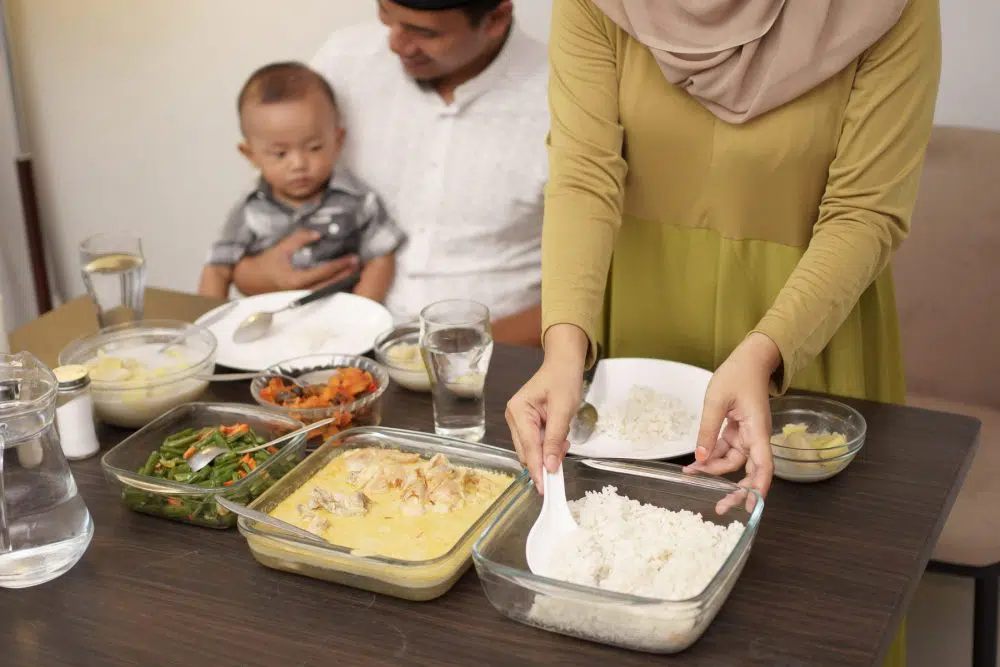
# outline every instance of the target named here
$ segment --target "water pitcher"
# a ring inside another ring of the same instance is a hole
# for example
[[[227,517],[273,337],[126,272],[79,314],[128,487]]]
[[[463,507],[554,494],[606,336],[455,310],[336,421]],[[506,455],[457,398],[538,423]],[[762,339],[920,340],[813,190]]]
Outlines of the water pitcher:
[[[63,453],[54,423],[58,383],[52,371],[29,353],[14,355],[0,354],[0,587],[23,588],[47,582],[67,572],[85,553],[93,534],[93,524]]]

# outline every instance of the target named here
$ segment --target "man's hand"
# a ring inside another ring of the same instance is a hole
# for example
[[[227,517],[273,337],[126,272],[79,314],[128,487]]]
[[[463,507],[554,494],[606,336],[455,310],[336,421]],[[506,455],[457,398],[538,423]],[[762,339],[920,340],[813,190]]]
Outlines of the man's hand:
[[[309,269],[296,269],[292,264],[292,257],[298,250],[320,238],[320,234],[314,231],[299,228],[272,248],[252,257],[246,257],[239,261],[233,271],[233,282],[244,295],[254,295],[269,292],[302,289],[311,289],[320,284],[328,284],[345,278],[357,270],[360,258],[352,255],[329,261]]]

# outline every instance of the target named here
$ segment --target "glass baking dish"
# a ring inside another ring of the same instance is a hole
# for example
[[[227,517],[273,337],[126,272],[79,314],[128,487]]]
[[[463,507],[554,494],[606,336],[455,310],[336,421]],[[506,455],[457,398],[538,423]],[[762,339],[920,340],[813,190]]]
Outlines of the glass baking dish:
[[[542,500],[528,479],[522,479],[513,490],[513,497],[482,534],[473,549],[473,560],[487,597],[497,610],[514,620],[549,631],[629,649],[657,653],[676,653],[684,650],[700,638],[721,607],[740,574],[752,547],[764,505],[758,494],[752,492],[755,502],[751,513],[742,505],[720,516],[714,511],[717,503],[740,487],[722,478],[684,474],[678,466],[660,463],[631,463],[568,457],[563,464],[567,499],[571,501],[610,486],[617,487],[619,495],[674,511],[685,510],[700,513],[705,520],[724,525],[736,520],[745,527],[731,554],[703,591],[693,598],[677,601],[649,598],[569,583],[531,574],[525,559],[526,538],[541,509]]]
[[[251,508],[266,514],[335,458],[350,450],[373,447],[388,448],[417,453],[426,459],[438,453],[444,454],[452,464],[511,474],[513,482],[444,555],[430,560],[407,561],[374,555],[355,554],[348,548],[332,544],[328,546],[310,544],[290,536],[280,535],[258,522],[241,517],[238,526],[256,560],[264,566],[413,601],[426,601],[444,595],[470,566],[471,545],[500,509],[508,503],[515,490],[527,475],[513,452],[488,445],[417,432],[374,426],[349,429],[328,440],[294,470],[251,504]]]
[[[223,529],[236,526],[236,517],[226,510],[218,507],[214,500],[217,494],[241,504],[249,503],[297,465],[304,458],[306,443],[305,435],[298,436],[279,446],[279,452],[254,469],[245,477],[230,486],[207,488],[144,475],[138,473],[154,450],[158,449],[169,435],[191,428],[247,423],[259,436],[272,439],[300,428],[304,425],[295,419],[252,405],[238,404],[189,403],[174,408],[131,435],[105,454],[102,459],[102,467],[108,479],[121,489],[123,500],[128,507],[136,511],[190,524]]]

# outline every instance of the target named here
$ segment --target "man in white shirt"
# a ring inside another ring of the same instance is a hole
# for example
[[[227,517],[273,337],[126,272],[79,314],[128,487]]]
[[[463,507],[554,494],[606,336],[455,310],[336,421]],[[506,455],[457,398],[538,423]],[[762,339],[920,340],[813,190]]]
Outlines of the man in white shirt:
[[[379,0],[379,24],[359,26],[336,32],[318,53],[311,65],[328,79],[337,93],[347,131],[343,163],[381,196],[389,213],[408,237],[397,255],[397,275],[386,304],[398,320],[414,319],[426,304],[449,298],[468,298],[487,304],[493,316],[496,341],[537,345],[540,337],[541,238],[543,189],[547,176],[546,136],[548,131],[546,48],[517,29],[510,0]]]

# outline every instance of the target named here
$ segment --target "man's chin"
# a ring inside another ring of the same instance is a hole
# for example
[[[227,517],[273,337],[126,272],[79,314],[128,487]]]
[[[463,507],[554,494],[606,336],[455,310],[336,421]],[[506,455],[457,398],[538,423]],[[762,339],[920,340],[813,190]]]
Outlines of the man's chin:
[[[421,84],[426,84],[431,83],[441,78],[441,75],[431,65],[410,65],[405,62],[401,63],[406,74],[415,81]]]

